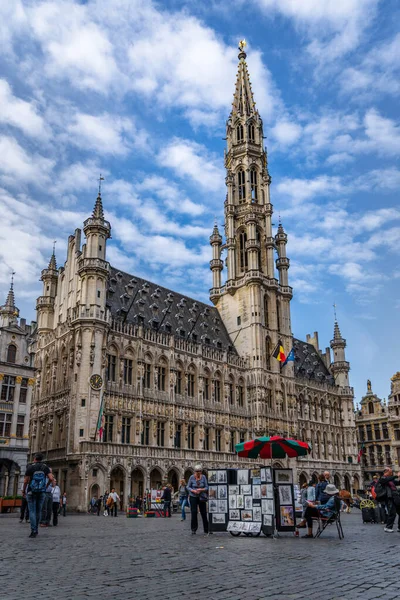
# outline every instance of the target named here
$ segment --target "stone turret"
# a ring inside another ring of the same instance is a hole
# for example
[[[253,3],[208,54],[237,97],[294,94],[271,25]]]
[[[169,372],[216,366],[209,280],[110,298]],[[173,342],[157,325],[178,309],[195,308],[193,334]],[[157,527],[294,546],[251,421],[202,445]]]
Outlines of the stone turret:
[[[218,297],[220,292],[221,284],[221,272],[223,268],[223,263],[221,259],[221,255],[222,237],[219,232],[218,228],[217,223],[215,223],[213,231],[210,237],[210,245],[212,246],[213,256],[210,262],[210,268],[212,272],[213,279],[213,283],[212,288],[210,291],[210,297],[212,301]]]
[[[37,300],[37,306],[38,328],[41,330],[45,329],[49,330],[54,327],[54,314],[55,300],[57,293],[58,277],[58,273],[55,253],[55,249],[53,246],[53,251],[47,268],[42,270],[41,277],[43,284],[43,293]]]
[[[15,299],[13,285],[13,276],[12,274],[10,287],[5,304],[0,307],[0,327],[6,327],[18,321],[19,311],[15,304]]]
[[[330,343],[330,346],[333,352],[333,361],[331,364],[331,370],[335,379],[335,383],[340,386],[345,387],[349,387],[349,377],[350,363],[346,361],[345,352],[346,340],[342,337],[337,320],[335,321],[333,338]]]

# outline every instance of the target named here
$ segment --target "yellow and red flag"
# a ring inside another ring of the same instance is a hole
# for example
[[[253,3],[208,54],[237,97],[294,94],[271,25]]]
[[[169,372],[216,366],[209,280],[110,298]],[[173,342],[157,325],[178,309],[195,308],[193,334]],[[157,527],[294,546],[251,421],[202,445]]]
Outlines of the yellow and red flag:
[[[282,342],[280,339],[272,355],[275,359],[282,363],[286,361],[286,357]]]

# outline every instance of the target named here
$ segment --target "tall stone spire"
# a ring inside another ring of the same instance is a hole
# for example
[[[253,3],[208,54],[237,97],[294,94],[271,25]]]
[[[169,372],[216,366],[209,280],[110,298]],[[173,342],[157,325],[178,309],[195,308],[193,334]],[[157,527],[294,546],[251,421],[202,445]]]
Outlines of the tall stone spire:
[[[237,115],[249,117],[259,112],[256,109],[247,66],[246,59],[247,56],[244,50],[246,43],[243,39],[239,44],[239,49],[240,51],[238,56],[239,62],[235,89],[231,115],[233,116]]]
[[[290,301],[292,297],[292,290],[288,283],[289,260],[286,256],[287,235],[281,226],[275,239],[272,232],[272,217],[273,209],[270,199],[271,178],[267,168],[267,155],[264,146],[263,123],[255,103],[246,61],[245,40],[239,42],[238,68],[231,111],[226,124],[226,139],[225,160],[227,193],[225,203],[225,244],[221,244],[219,233],[215,230],[210,239],[213,255],[210,265],[213,273],[213,286],[210,292],[210,298],[217,308],[240,355],[250,357],[251,366],[279,372],[279,364],[269,360],[273,348],[280,339],[288,353],[293,344],[290,320]],[[220,254],[225,249],[227,270],[225,284],[221,285],[222,275],[220,270],[223,265]],[[274,257],[278,250],[277,268],[280,273],[277,281]],[[293,365],[288,365],[286,373],[290,373]]]

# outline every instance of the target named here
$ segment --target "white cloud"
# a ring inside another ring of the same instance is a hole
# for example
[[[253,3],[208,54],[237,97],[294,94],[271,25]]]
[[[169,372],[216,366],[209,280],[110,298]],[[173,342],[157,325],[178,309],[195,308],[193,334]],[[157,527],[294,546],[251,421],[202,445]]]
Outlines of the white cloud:
[[[72,143],[82,148],[95,151],[101,154],[126,154],[129,150],[131,142],[135,139],[141,145],[143,141],[142,135],[135,135],[135,129],[131,119],[119,117],[107,114],[96,116],[88,114],[78,113],[74,117],[72,122],[68,125],[67,130],[69,136],[68,140]]]
[[[95,10],[95,3],[90,6],[85,6],[67,0],[59,2],[44,2],[32,4],[29,8],[29,22],[36,39],[41,45],[45,61],[44,67],[48,75],[57,79],[68,78],[74,86],[81,88],[87,88],[101,92],[107,92],[109,85],[113,79],[123,76],[118,70],[113,54],[113,48],[105,28],[97,24],[90,9]]]
[[[184,196],[184,192],[176,185],[171,181],[159,176],[153,175],[146,178],[135,186],[135,190],[151,192],[155,196],[163,201],[167,208],[176,213],[181,213],[190,215],[194,217],[203,214],[205,210],[205,206],[194,202]]]
[[[158,162],[163,166],[173,169],[178,177],[183,178],[189,177],[192,181],[200,185],[203,189],[217,193],[223,188],[225,175],[221,165],[222,161],[210,154],[205,147],[190,140],[175,138],[171,143],[162,148],[158,156]]]
[[[398,72],[400,68],[400,34],[397,34],[392,40],[383,42],[379,45],[372,48],[364,58],[358,67],[351,66],[344,70],[341,79],[341,87],[344,92],[351,94],[356,93],[351,97],[356,100],[360,91],[369,96],[379,93],[398,94],[400,87]]]
[[[0,79],[0,103],[1,107],[0,114],[0,122],[6,125],[10,125],[19,129],[24,133],[29,136],[42,138],[47,137],[49,133],[43,119],[37,112],[35,104],[28,102],[16,97],[13,93],[9,83],[4,79]]]
[[[271,134],[278,142],[284,146],[292,145],[300,138],[302,130],[301,126],[295,123],[291,122],[287,120],[279,121],[275,125],[271,130]]]
[[[294,204],[297,204],[317,196],[328,196],[337,193],[343,192],[344,188],[339,177],[333,177],[324,175],[320,175],[313,179],[308,180],[295,178],[296,179],[285,178],[280,181],[276,187],[277,191],[281,196],[290,198]]]
[[[38,183],[42,182],[48,178],[50,172],[54,165],[54,161],[43,157],[37,154],[28,154],[22,146],[13,138],[0,135],[0,156],[2,157],[0,163],[0,171],[4,174],[2,179],[15,186],[19,182],[14,178],[18,178],[25,182]]]
[[[300,30],[304,34],[311,39],[307,49],[310,55],[315,59],[324,63],[331,62],[358,46],[365,30],[372,21],[375,15],[378,0],[326,0],[322,2],[318,0],[253,0],[268,16],[279,13],[291,19]]]

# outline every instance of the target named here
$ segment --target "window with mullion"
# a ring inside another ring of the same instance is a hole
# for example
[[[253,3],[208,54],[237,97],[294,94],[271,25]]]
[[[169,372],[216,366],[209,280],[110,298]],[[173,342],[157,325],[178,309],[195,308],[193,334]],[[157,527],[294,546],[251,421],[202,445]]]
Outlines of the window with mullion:
[[[18,415],[17,419],[16,436],[18,438],[22,438],[23,436],[24,425],[25,419],[24,415]]]
[[[192,373],[188,373],[188,396],[190,397],[194,397],[195,393],[195,375]]]
[[[166,377],[166,368],[162,366],[158,366],[157,368],[158,378],[158,390],[161,391],[165,391]]]
[[[5,375],[3,381],[1,391],[1,400],[4,401],[9,402],[13,402],[14,398],[15,386],[15,377],[11,376]]]
[[[221,400],[221,383],[219,379],[214,379],[213,383],[214,389],[214,401],[216,402],[220,402]]]
[[[131,418],[127,417],[123,417],[122,420],[121,441],[121,443],[125,444],[129,444],[130,442],[131,426]]]
[[[160,420],[157,424],[157,446],[162,447],[165,445],[165,423],[161,421]]]
[[[103,442],[112,442],[113,440],[114,415],[105,415],[105,423],[103,437]]]
[[[115,382],[116,380],[116,363],[117,357],[114,355],[109,354],[108,357],[107,378],[108,381]]]
[[[175,393],[181,395],[182,393],[182,371],[177,369],[176,374]]]
[[[19,403],[26,403],[27,397],[28,383],[28,379],[23,377],[20,388]]]
[[[193,425],[188,425],[188,449],[194,449],[195,435],[195,426]]]
[[[151,364],[149,363],[145,363],[144,368],[144,373],[143,384],[144,388],[149,389],[151,386]]]
[[[133,362],[131,359],[124,359],[124,383],[128,385],[132,385]]]

